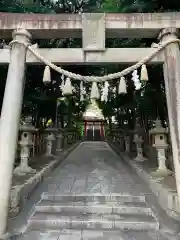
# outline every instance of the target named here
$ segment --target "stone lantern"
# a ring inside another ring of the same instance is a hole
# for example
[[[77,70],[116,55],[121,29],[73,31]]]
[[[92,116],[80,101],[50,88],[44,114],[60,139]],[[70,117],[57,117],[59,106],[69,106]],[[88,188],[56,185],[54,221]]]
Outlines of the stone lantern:
[[[20,128],[21,135],[21,139],[19,143],[20,147],[20,161],[21,161],[19,166],[15,168],[14,173],[17,175],[24,175],[28,173],[35,173],[36,171],[36,170],[31,168],[28,164],[29,159],[30,155],[30,151],[33,145],[33,133],[34,133],[38,130],[31,124],[31,120],[28,116],[25,121],[25,124],[21,125]]]
[[[56,139],[56,134],[58,131],[58,129],[50,126],[51,127],[49,127],[44,130],[46,135],[45,137],[46,141],[46,151],[45,156],[48,157],[54,157],[54,155],[52,153],[53,143]]]
[[[135,129],[134,137],[134,141],[136,145],[137,155],[135,159],[133,159],[139,162],[143,162],[147,159],[143,156],[143,149],[142,145],[143,141],[142,136],[142,130],[140,126],[141,125],[137,123]]]
[[[168,131],[167,129],[162,127],[161,122],[160,120],[156,120],[155,124],[155,128],[150,131],[150,134],[154,136],[154,142],[153,147],[155,147],[157,151],[158,167],[158,169],[154,172],[151,174],[154,176],[160,177],[164,177],[172,174],[172,171],[167,168],[166,165],[166,150],[168,147],[167,139]]]

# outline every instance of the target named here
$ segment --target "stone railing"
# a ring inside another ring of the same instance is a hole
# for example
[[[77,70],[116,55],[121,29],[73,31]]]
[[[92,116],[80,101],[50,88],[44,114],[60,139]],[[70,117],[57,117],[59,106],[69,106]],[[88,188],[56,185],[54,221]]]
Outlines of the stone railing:
[[[124,129],[121,129],[116,128],[109,130],[111,129],[106,130],[105,136],[108,141],[112,141],[112,142],[117,144],[120,146],[118,146],[121,151],[125,151],[130,152],[131,149],[133,148],[132,143],[133,134],[131,132]]]
[[[75,143],[75,142],[80,140],[80,136],[77,130],[78,129],[72,128],[68,128],[70,129],[65,129],[63,130],[64,142],[64,148],[66,148],[70,145],[74,143]]]
[[[127,164],[129,164],[134,171],[146,182],[151,190],[157,197],[157,199],[160,205],[166,212],[170,216],[178,220],[180,215],[180,205],[175,176],[175,173],[173,165],[172,152],[170,143],[169,138],[168,129],[163,128],[159,120],[155,121],[155,128],[149,131],[149,141],[147,141],[147,134],[145,137],[143,131],[139,127],[133,132],[129,134],[129,139],[133,139],[134,144],[128,149],[129,145],[125,142],[128,140],[127,134],[123,136],[123,130],[115,129],[106,131],[106,137],[111,146],[118,152],[121,152],[121,156]],[[127,146],[127,148],[122,148],[122,143],[123,141],[123,146]]]
[[[160,122],[158,119],[156,122],[155,128],[149,131],[149,142],[147,142],[147,133],[144,137],[144,133],[137,123],[136,130],[131,132],[123,129],[114,129],[106,131],[106,136],[107,140],[118,145],[118,149],[123,152],[125,152],[131,155],[131,157],[134,157],[134,160],[138,162],[143,162],[148,159],[151,161],[151,167],[154,166],[156,167],[158,164],[158,168],[151,174],[155,176],[160,176],[164,177],[172,174],[173,169],[172,158],[170,160],[171,148],[168,139],[168,130],[162,127]]]
[[[21,210],[25,201],[45,175],[54,169],[60,161],[69,151],[74,145],[80,141],[80,137],[76,129],[59,129],[51,127],[47,128],[43,130],[39,130],[29,126],[24,126],[20,129],[16,160],[13,176],[12,185],[10,195],[9,212],[9,216],[16,216]]]
[[[15,167],[17,167],[19,161],[20,161],[20,165],[23,165],[22,169],[17,168],[17,170],[15,170],[15,174],[20,175],[33,172],[28,166],[28,162],[30,162],[32,158],[37,157],[43,156],[47,157],[51,157],[55,156],[64,149],[68,148],[70,146],[80,140],[80,136],[78,132],[75,128],[67,129],[62,129],[52,128],[50,127],[43,130],[39,130],[28,126],[28,128],[25,126],[24,128],[20,129],[20,131],[17,150]],[[23,171],[18,171],[21,170]]]

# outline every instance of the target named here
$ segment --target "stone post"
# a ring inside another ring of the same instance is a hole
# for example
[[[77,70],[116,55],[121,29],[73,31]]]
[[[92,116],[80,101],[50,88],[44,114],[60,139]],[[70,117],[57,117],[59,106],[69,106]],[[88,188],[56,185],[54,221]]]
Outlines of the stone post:
[[[57,140],[56,139],[55,133],[56,134],[58,130],[56,128],[52,128],[50,127],[45,129],[45,133],[47,134],[45,138],[46,140],[46,151],[45,156],[48,157],[54,157],[54,155],[52,153],[53,145],[53,141]]]
[[[126,135],[124,138],[125,142],[125,150],[128,154],[130,151],[130,136]]]
[[[158,169],[154,172],[152,172],[152,175],[156,177],[164,177],[172,174],[172,173],[168,168],[167,170],[166,163],[166,150],[168,147],[167,140],[167,136],[168,132],[167,129],[163,128],[160,120],[156,120],[156,123],[155,128],[150,131],[150,134],[154,135],[154,141],[155,139],[153,146],[154,147],[156,148],[157,152],[158,165]]]
[[[137,134],[135,134],[135,136],[134,141],[136,145],[137,155],[135,159],[136,161],[140,162],[144,162],[145,158],[144,160],[143,152],[142,143],[143,143],[142,136],[140,136]]]
[[[76,143],[77,139],[77,132],[75,130],[73,133],[73,143]]]
[[[32,124],[30,123],[29,119],[26,119],[26,123],[20,127],[21,137],[21,139],[19,143],[21,148],[20,155],[20,159],[21,161],[19,166],[15,168],[14,173],[17,175],[25,175],[28,173],[35,173],[36,171],[36,170],[31,168],[28,164],[30,155],[30,151],[33,145],[33,133],[37,131],[36,130]]]
[[[63,134],[64,144],[64,148],[67,148],[68,144],[68,133],[66,129]]]
[[[123,151],[124,151],[124,146],[125,142],[124,138],[121,134],[121,132],[118,137],[120,150]]]
[[[10,189],[11,189],[12,175],[13,170],[16,151],[17,142],[19,127],[20,118],[23,96],[24,87],[25,83],[24,80],[24,76],[26,57],[26,53],[27,49],[22,45],[15,42],[12,46],[9,66],[4,96],[1,114],[0,127],[0,235],[4,234],[6,230],[7,219],[9,199]],[[19,29],[13,32],[13,39],[18,40],[22,42],[29,43],[31,36],[25,29]]]
[[[174,164],[176,184],[179,201],[180,201],[180,173],[179,175],[180,169],[180,55],[179,44],[177,43],[172,43],[167,46],[164,51],[165,59],[164,65],[163,65],[166,94],[168,111],[169,123],[171,140],[172,148],[172,152]],[[176,28],[170,28],[166,29],[163,29],[159,36],[159,39],[162,43],[170,40],[177,39],[178,39],[178,33]]]
[[[113,142],[116,142],[116,138],[115,131],[113,133]]]
[[[74,136],[73,140],[74,138],[73,142],[75,143],[79,140],[77,139],[78,137],[78,133],[76,132],[74,132],[73,136]]]
[[[135,161],[142,162],[143,162],[147,159],[143,156],[143,149],[142,145],[143,141],[141,134],[141,128],[139,124],[136,124],[136,128],[134,136],[134,141],[136,145],[137,155],[135,159]]]
[[[57,149],[56,150],[57,152],[61,152],[63,149],[63,134],[62,130],[60,130],[57,136]]]

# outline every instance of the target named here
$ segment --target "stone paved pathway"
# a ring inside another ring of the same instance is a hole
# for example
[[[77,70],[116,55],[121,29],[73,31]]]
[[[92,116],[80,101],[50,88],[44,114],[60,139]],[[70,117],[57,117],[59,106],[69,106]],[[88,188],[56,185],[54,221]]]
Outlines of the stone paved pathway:
[[[155,199],[153,195],[146,185],[120,158],[109,146],[107,143],[101,142],[84,142],[79,145],[58,167],[51,175],[45,183],[48,188],[43,188],[46,196],[60,196],[65,195],[70,196],[74,195],[91,196],[110,196],[129,195],[141,197],[146,196],[148,203],[148,208],[155,210],[158,207]],[[178,224],[168,218],[162,210],[156,211],[156,217],[160,225],[160,230],[152,229],[149,231],[135,231],[134,229],[127,231],[121,230],[122,226],[111,231],[113,229],[90,229],[77,226],[77,222],[75,229],[66,229],[66,227],[57,227],[62,225],[58,218],[58,225],[50,231],[46,221],[46,225],[42,225],[45,223],[45,219],[51,219],[51,213],[55,214],[55,210],[59,215],[60,208],[62,208],[62,202],[52,202],[41,200],[40,204],[45,210],[39,213],[35,212],[34,219],[31,217],[29,221],[30,228],[27,228],[24,234],[17,239],[32,239],[36,240],[40,239],[73,240],[86,240],[90,239],[103,240],[155,240],[179,239],[175,234],[177,225]],[[142,216],[138,215],[136,221],[141,221]],[[35,227],[41,220],[40,229]],[[144,209],[146,203],[142,202],[143,208]],[[129,208],[123,208],[126,213]],[[104,202],[104,206],[107,207],[107,202]],[[48,212],[51,206],[52,212]],[[166,221],[164,223],[164,216],[166,217]],[[52,208],[52,204],[57,207]],[[75,213],[70,212],[70,216]],[[43,198],[48,200],[51,198]],[[109,205],[113,205],[111,201]],[[166,230],[169,234],[165,234]],[[58,215],[52,215],[57,217]],[[137,202],[137,207],[139,206]],[[98,210],[100,209],[98,205]]]
[[[143,185],[135,184],[133,176],[128,173],[128,171],[119,158],[114,152],[108,145],[107,143],[101,142],[87,142],[83,143],[69,155],[67,159],[61,165],[61,170],[59,167],[59,172],[56,171],[56,175],[51,176],[52,180],[50,185],[49,183],[49,193],[62,193],[60,194],[70,193],[74,194],[95,193],[107,194],[114,193],[128,193],[136,195],[147,193],[147,189],[141,187]]]

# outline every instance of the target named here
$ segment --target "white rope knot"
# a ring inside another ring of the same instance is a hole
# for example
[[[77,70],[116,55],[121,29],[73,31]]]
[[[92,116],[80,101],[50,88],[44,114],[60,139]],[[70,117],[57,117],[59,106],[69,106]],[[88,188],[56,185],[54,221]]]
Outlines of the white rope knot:
[[[173,39],[171,40],[161,44],[156,45],[156,48],[153,47],[154,50],[155,51],[148,56],[146,56],[146,57],[130,67],[129,67],[125,69],[120,72],[115,73],[102,76],[81,76],[83,75],[73,73],[63,69],[50,62],[50,61],[46,59],[37,52],[36,49],[33,48],[30,43],[25,43],[17,40],[13,40],[10,44],[11,47],[13,45],[11,44],[18,43],[24,45],[31,53],[46,65],[53,69],[54,70],[67,77],[74,80],[77,80],[85,82],[104,82],[112,80],[121,78],[137,69],[148,62],[162,50],[167,46],[172,43],[176,43],[180,44],[180,40],[178,39]]]
[[[12,40],[9,44],[10,48],[12,48],[12,46],[14,43],[21,44],[26,48],[28,49],[28,48],[32,46],[33,45],[29,42],[30,43],[25,43],[18,40]]]

